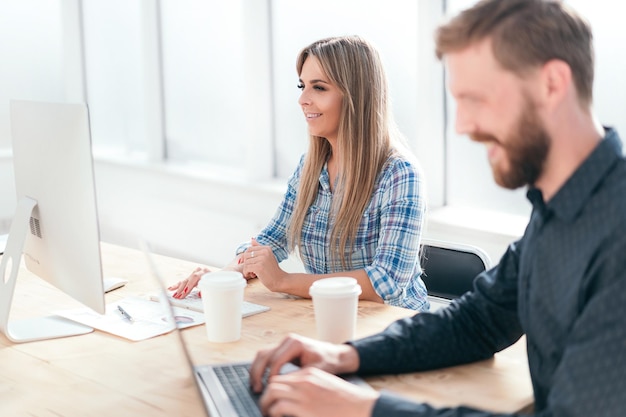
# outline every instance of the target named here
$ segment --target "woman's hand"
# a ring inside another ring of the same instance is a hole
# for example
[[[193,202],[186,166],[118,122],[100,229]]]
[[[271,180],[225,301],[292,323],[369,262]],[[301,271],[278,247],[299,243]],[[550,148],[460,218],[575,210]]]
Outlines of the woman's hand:
[[[168,287],[168,290],[173,291],[172,297],[179,299],[185,298],[198,283],[203,275],[209,272],[211,272],[209,268],[203,267],[197,267],[189,276],[189,277],[174,284]]]
[[[261,245],[253,238],[251,242],[251,246],[243,253],[243,274],[246,279],[257,277],[270,291],[281,291],[282,285],[288,274],[280,268],[270,246],[265,246]]]

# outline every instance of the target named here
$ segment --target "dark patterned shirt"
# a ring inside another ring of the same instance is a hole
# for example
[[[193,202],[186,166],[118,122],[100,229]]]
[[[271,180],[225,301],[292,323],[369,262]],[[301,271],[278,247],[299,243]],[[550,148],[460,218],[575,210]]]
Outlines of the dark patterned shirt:
[[[399,373],[438,368],[485,359],[515,342],[522,334],[526,334],[528,358],[535,399],[535,416],[626,417],[626,161],[622,154],[620,139],[614,130],[606,129],[606,137],[547,204],[538,189],[530,189],[527,196],[534,206],[530,220],[522,239],[510,245],[497,266],[476,278],[473,291],[434,314],[424,313],[393,323],[384,332],[352,343],[359,351],[362,374]],[[417,404],[384,391],[374,409],[373,416],[488,416],[494,414],[465,407],[453,409],[436,409],[424,404]]]

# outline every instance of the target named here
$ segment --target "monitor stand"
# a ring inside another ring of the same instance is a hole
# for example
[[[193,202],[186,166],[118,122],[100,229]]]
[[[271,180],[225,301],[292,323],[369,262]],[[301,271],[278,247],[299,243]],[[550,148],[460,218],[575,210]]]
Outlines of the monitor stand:
[[[16,280],[20,266],[26,238],[29,229],[30,217],[38,201],[25,197],[18,202],[15,216],[12,222],[4,253],[0,265],[0,331],[11,341],[17,343],[79,335],[92,332],[93,328],[77,323],[59,316],[49,316],[9,321],[9,317]]]

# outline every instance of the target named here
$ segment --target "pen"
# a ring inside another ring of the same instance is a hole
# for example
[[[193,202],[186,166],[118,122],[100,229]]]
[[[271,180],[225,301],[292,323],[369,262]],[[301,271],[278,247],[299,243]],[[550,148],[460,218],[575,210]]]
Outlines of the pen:
[[[131,315],[119,305],[117,307],[120,312],[129,322],[133,322],[133,319]]]

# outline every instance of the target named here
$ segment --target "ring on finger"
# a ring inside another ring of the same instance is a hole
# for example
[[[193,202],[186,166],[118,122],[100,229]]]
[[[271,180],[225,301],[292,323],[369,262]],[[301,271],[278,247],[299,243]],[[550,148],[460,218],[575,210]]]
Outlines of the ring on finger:
[[[252,259],[255,255],[254,251],[252,251],[251,253],[251,257]]]

